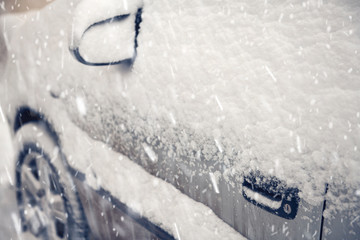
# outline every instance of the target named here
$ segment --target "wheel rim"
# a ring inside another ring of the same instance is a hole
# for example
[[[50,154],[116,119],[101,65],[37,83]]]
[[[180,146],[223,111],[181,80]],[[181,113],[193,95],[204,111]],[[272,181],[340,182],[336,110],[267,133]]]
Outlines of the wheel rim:
[[[62,187],[59,182],[59,177],[44,155],[37,152],[32,152],[30,147],[20,167],[20,188],[18,198],[20,205],[20,211],[25,229],[29,230],[34,236],[46,239],[66,239],[68,235],[67,219],[68,215],[66,210]]]

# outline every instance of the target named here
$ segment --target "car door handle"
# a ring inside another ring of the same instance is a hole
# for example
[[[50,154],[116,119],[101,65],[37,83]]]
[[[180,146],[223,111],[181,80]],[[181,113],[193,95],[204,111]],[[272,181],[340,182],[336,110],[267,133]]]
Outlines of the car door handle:
[[[242,193],[244,198],[253,204],[273,214],[277,215],[286,219],[294,219],[297,213],[300,199],[298,195],[299,191],[297,188],[288,187],[281,181],[274,177],[266,178],[258,174],[251,174],[245,177],[242,186]]]

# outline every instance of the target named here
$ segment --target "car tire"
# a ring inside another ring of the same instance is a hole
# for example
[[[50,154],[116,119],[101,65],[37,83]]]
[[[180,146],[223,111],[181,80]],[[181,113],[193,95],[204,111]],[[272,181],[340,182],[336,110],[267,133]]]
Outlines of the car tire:
[[[39,121],[28,123],[24,125],[16,132],[15,141],[15,145],[18,156],[16,164],[16,190],[17,200],[23,231],[30,233],[39,239],[87,239],[87,224],[83,209],[73,180],[68,170],[68,166],[62,153],[59,146],[58,139],[47,123]]]

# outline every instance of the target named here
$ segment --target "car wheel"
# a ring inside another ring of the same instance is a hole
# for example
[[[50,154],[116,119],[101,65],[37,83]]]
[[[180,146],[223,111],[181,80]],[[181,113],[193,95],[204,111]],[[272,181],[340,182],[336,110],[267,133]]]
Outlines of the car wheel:
[[[16,177],[17,199],[23,231],[27,231],[39,239],[86,239],[87,235],[87,225],[82,207],[72,178],[68,170],[66,162],[57,143],[57,139],[46,123],[40,122],[32,122],[21,127],[16,134],[16,141],[18,156],[18,160],[16,164]]]

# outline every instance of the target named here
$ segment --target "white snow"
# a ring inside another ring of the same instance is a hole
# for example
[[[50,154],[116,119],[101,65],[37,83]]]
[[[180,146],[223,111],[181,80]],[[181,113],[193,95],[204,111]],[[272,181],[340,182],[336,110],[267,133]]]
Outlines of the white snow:
[[[273,209],[279,209],[281,205],[281,201],[273,201],[265,197],[258,193],[257,193],[246,187],[243,187],[243,189],[245,193],[250,199],[254,200],[259,203],[265,206],[269,207]]]
[[[80,54],[87,62],[94,63],[99,63],[118,62],[121,60],[130,59],[134,57],[135,53],[134,49],[135,29],[135,17],[136,16],[132,15],[123,20],[118,21],[114,21],[111,23],[104,24],[95,26],[86,31],[83,35],[80,43],[79,50]]]
[[[334,208],[329,210],[359,209],[359,197],[356,193],[360,184],[360,153],[357,149],[360,144],[360,59],[358,54],[360,43],[359,0],[349,0],[345,2],[339,0],[298,2],[284,1],[193,1],[145,0],[138,43],[137,57],[131,69],[123,70],[120,66],[97,68],[90,68],[77,63],[66,50],[63,62],[60,58],[64,50],[58,43],[66,37],[73,38],[72,47],[78,45],[84,31],[93,23],[121,14],[134,13],[142,1],[127,2],[111,0],[96,5],[94,0],[82,2],[74,11],[76,18],[68,21],[65,9],[61,12],[60,3],[56,6],[63,15],[57,14],[48,9],[39,16],[27,15],[28,23],[21,28],[21,24],[10,25],[2,21],[9,36],[9,58],[6,79],[17,79],[18,89],[12,98],[14,103],[21,93],[29,96],[30,103],[37,106],[42,99],[38,94],[61,73],[65,76],[56,83],[63,94],[62,103],[57,108],[67,112],[64,118],[70,118],[94,139],[106,141],[114,149],[126,148],[132,132],[143,136],[163,139],[168,146],[176,146],[176,150],[170,149],[167,156],[191,156],[194,151],[199,157],[191,161],[213,161],[224,164],[226,171],[221,173],[224,178],[241,175],[251,169],[256,169],[265,174],[270,173],[301,190],[301,198],[315,205],[323,201],[323,189],[327,182],[330,187],[327,197],[335,203]],[[116,179],[122,180],[120,174],[111,172],[102,161],[97,161],[95,152],[91,158],[102,183],[126,202],[130,202],[132,194],[110,184]],[[173,216],[157,216],[152,212],[148,215],[160,223],[168,217],[166,229],[174,229],[173,223],[177,224],[181,238],[185,239],[182,232],[190,232]],[[85,91],[86,117],[78,109],[76,96]],[[120,162],[112,160],[118,158],[99,156],[101,160],[106,159],[112,170]],[[65,36],[58,34],[66,23],[74,28]],[[145,215],[144,203],[150,210],[157,201],[143,202],[137,197]],[[39,45],[26,45],[22,35],[31,43],[39,38]],[[149,150],[151,144],[147,143],[144,148],[149,158],[154,154]],[[124,160],[129,168],[138,166]],[[182,206],[175,198],[170,193],[170,199]],[[344,186],[348,188],[346,192],[338,190]],[[55,22],[41,21],[47,17]],[[135,182],[142,188],[145,182]],[[46,108],[52,117],[57,115]],[[46,57],[51,57],[50,63],[46,63]],[[203,169],[203,173],[209,174],[209,169]],[[360,214],[356,210],[352,216]],[[213,136],[214,128],[218,133]]]
[[[162,124],[163,115],[171,111],[178,124],[187,129],[195,129],[195,134],[191,134],[192,141],[203,144],[211,138],[212,129],[219,129],[221,134],[213,144],[233,163],[227,166],[241,173],[253,165],[266,174],[278,162],[275,175],[300,188],[302,197],[309,202],[319,202],[326,182],[342,182],[351,189],[359,187],[360,154],[352,149],[360,144],[360,122],[356,117],[360,104],[360,74],[359,69],[360,59],[356,53],[360,45],[359,34],[345,34],[351,29],[359,29],[359,20],[348,19],[360,11],[359,2],[351,1],[344,5],[341,1],[328,1],[318,5],[317,1],[302,3],[254,1],[250,2],[238,1],[209,1],[205,4],[199,1],[188,1],[171,4],[165,1],[145,1],[145,5],[139,40],[138,57],[135,63],[133,75],[124,77],[121,81],[127,86],[119,90],[127,93],[126,103],[134,105],[143,117]],[[142,126],[145,135],[157,130],[152,126]],[[169,130],[169,145],[176,145],[177,139]],[[207,160],[214,159],[214,154],[201,153]],[[185,144],[178,149],[179,154],[189,147]],[[234,147],[239,153],[235,160],[232,153]],[[144,101],[139,100],[139,92]],[[218,162],[224,161],[220,155]]]
[[[97,190],[100,186],[106,189],[111,189],[112,195],[118,197],[120,201],[131,207],[139,213],[172,234],[177,239],[245,239],[231,227],[216,216],[211,209],[185,195],[168,183],[148,173],[141,167],[126,157],[109,149],[105,144],[99,141],[95,141],[89,137],[70,122],[65,120],[62,116],[55,121],[60,122],[64,125],[64,136],[76,136],[64,142],[63,149],[65,153],[71,153],[72,159],[76,161],[69,161],[76,169],[85,169],[86,178],[89,185]],[[93,171],[103,174],[94,178]],[[81,144],[86,141],[90,144]]]
[[[4,123],[5,123],[5,119],[1,106],[0,107],[0,115],[3,122]]]
[[[71,23],[72,35],[70,39],[70,48],[73,49],[81,44],[80,42],[85,30],[93,24],[105,20],[110,19],[116,16],[131,14],[136,14],[137,9],[143,5],[142,0],[134,0],[130,1],[126,0],[123,1],[113,0],[100,1],[96,0],[84,0],[86,1],[81,1],[77,4],[70,7],[73,11],[72,17],[74,17]]]
[[[83,98],[81,97],[77,97],[76,100],[77,107],[80,114],[82,115],[86,115],[86,106]]]
[[[152,162],[157,162],[157,158],[156,153],[152,150],[150,146],[145,143],[142,144],[145,151],[147,155],[148,155]]]
[[[273,74],[267,66],[265,66],[265,68],[269,75],[270,75],[274,82],[277,82],[277,80]]]
[[[214,190],[217,194],[219,194],[219,190],[216,178],[214,174],[214,173],[211,172],[209,173],[212,184],[213,184]]]
[[[14,159],[14,153],[11,140],[11,137],[8,124],[4,120],[4,122],[0,121],[0,175],[0,187],[14,186],[14,177],[13,173],[15,170],[15,165],[13,161]]]

